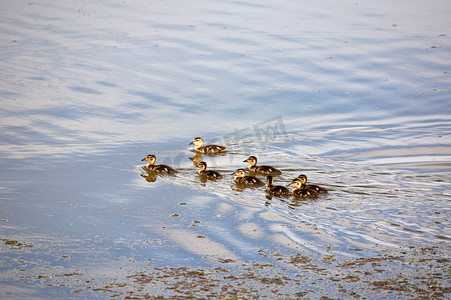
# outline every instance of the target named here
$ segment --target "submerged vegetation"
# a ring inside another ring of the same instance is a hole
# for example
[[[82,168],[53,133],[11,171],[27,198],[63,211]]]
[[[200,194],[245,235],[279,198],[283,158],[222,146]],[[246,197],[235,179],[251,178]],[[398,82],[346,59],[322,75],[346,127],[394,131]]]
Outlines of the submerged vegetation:
[[[1,240],[4,244],[5,245],[10,247],[14,249],[29,248],[33,247],[33,245],[24,243],[21,243],[16,240],[5,239],[1,239]]]
[[[43,265],[37,261],[16,260],[16,268],[9,273],[17,279],[24,279],[42,288],[63,287],[69,288],[73,297],[89,298],[98,295],[106,295],[111,299],[249,299],[321,298],[344,298],[367,299],[381,298],[414,299],[448,299],[451,292],[451,267],[449,259],[444,256],[439,247],[412,247],[405,251],[397,251],[370,257],[362,257],[351,259],[338,258],[332,254],[324,256],[310,256],[300,253],[283,253],[258,249],[257,253],[262,259],[258,261],[238,261],[231,259],[216,259],[211,268],[156,266],[149,262],[141,263],[132,259],[126,259],[127,266],[125,274],[118,266],[118,277],[111,276],[105,281],[104,277],[98,278],[88,270],[65,268]],[[2,239],[4,245],[1,249],[3,253],[22,250],[18,244],[31,249],[30,245],[11,240]],[[19,297],[20,293],[16,294],[13,287],[5,295]],[[361,253],[361,248],[353,250]],[[52,251],[47,251],[50,256]]]

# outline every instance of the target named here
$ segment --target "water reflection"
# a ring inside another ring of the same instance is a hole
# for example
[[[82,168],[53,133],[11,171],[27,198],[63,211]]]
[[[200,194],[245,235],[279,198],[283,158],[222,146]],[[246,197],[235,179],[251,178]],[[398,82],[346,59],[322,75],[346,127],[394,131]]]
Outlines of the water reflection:
[[[149,172],[147,168],[146,167],[142,167],[142,170],[146,173],[141,173],[141,176],[145,178],[147,182],[155,182],[157,178],[158,174],[153,172]]]
[[[301,207],[299,206],[311,204],[312,205],[315,200],[307,197],[293,197],[289,203],[288,202],[288,207],[294,210],[297,207]]]
[[[193,166],[197,166],[202,160],[203,162],[203,159],[201,153],[197,152],[195,152],[195,156],[191,157],[188,158],[193,162]]]

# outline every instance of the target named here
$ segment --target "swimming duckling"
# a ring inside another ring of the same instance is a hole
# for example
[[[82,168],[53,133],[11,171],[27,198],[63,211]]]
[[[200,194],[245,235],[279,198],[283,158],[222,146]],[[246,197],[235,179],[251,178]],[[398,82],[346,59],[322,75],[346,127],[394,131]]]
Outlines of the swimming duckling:
[[[267,182],[266,191],[270,194],[277,196],[286,195],[290,195],[291,193],[288,188],[278,185],[279,186],[274,186],[273,184],[273,180],[272,176],[267,176]]]
[[[271,166],[261,165],[262,166],[257,166],[257,158],[254,156],[248,156],[250,157],[243,161],[244,162],[248,162],[251,164],[248,169],[253,172],[260,173],[266,175],[279,175],[283,172]]]
[[[203,146],[203,140],[201,137],[197,137],[193,139],[193,141],[189,144],[191,145],[195,144],[195,151],[206,154],[217,154],[221,153],[226,152],[228,148],[226,146],[214,145],[212,144]]]
[[[312,189],[319,193],[328,193],[328,191],[326,189],[316,185],[308,185],[307,182],[307,176],[302,174],[297,177],[305,188]]]
[[[234,181],[238,184],[249,185],[256,186],[260,186],[265,184],[259,179],[255,177],[251,176],[246,176],[245,170],[243,169],[237,169],[235,173],[233,173],[237,175],[236,176],[234,179]]]
[[[296,188],[294,189],[293,189],[292,193],[294,197],[303,198],[315,198],[319,195],[317,191],[313,189],[306,188],[305,185],[303,185],[300,179],[297,178],[292,180],[291,185],[292,185]]]
[[[177,171],[166,165],[160,164],[162,165],[155,165],[156,160],[156,156],[150,154],[140,161],[147,161],[148,163],[146,167],[146,171],[150,172],[166,174],[170,174],[177,173]]]
[[[219,179],[223,178],[223,174],[222,176],[219,172],[211,170],[206,170],[207,166],[207,164],[203,161],[196,166],[200,168],[201,169],[197,172],[200,176],[204,176],[209,179]]]

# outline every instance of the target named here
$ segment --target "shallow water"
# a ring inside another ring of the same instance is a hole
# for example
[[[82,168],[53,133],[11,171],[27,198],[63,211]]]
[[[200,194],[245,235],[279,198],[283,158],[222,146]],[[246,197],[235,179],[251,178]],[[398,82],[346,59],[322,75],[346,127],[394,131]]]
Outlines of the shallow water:
[[[236,262],[262,262],[262,252],[299,253],[319,258],[332,254],[340,260],[369,257],[390,251],[405,251],[417,245],[439,247],[444,258],[449,256],[449,219],[451,188],[451,108],[449,99],[451,63],[450,8],[446,1],[413,1],[403,2],[342,2],[326,1],[286,3],[239,1],[152,2],[140,1],[94,2],[76,1],[60,3],[18,1],[0,4],[1,137],[0,142],[0,233],[3,243],[0,261],[2,296],[43,298],[56,295],[93,297],[97,294],[76,293],[77,280],[56,288],[57,279],[46,285],[42,281],[66,272],[81,272],[93,282],[122,279],[149,262],[154,266],[210,268],[227,259]],[[268,197],[262,188],[237,190],[232,174],[250,154],[258,157],[259,163],[274,165],[284,171],[274,182],[285,185],[301,173],[307,174],[310,182],[326,187],[330,192],[314,200]],[[227,155],[202,157],[210,167],[226,175],[223,180],[202,182],[190,158],[196,155],[188,144],[195,136],[230,147]],[[143,177],[141,158],[150,153],[157,155],[157,162],[171,165],[180,172],[175,176]],[[23,247],[8,247],[6,241],[18,241]],[[276,259],[271,264],[284,265]],[[337,291],[328,295],[341,297]]]

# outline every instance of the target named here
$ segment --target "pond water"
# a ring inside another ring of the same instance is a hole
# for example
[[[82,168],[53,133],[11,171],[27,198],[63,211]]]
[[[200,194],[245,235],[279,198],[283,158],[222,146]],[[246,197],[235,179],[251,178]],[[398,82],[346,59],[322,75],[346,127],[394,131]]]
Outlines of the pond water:
[[[364,276],[346,275],[344,282],[329,288],[331,274],[344,268],[344,263],[390,255],[404,258],[403,263],[387,262],[378,278],[385,282],[394,274],[436,274],[433,284],[422,282],[434,291],[388,291],[380,297],[443,296],[450,292],[449,267],[451,172],[451,32],[450,5],[446,0],[382,1],[292,1],[288,3],[266,1],[44,1],[11,1],[0,3],[0,117],[0,240],[0,297],[19,298],[182,297],[183,284],[178,277],[190,281],[216,274],[213,282],[227,279],[233,290],[220,285],[197,290],[190,286],[192,297],[311,297],[375,297]],[[283,175],[275,177],[275,183],[285,185],[300,174],[307,174],[309,181],[327,188],[330,192],[312,201],[267,196],[263,188],[237,189],[232,174],[250,154],[258,157],[259,163],[273,165],[283,170]],[[150,153],[179,171],[176,175],[152,177],[143,172],[141,159]],[[226,144],[230,149],[225,155],[197,157],[189,143],[198,135],[208,143]],[[323,265],[309,280],[288,281],[299,276],[298,254]],[[222,180],[202,182],[196,174],[195,159],[203,159],[213,169],[225,175]],[[276,276],[286,279],[284,285],[262,280]],[[249,269],[259,273],[259,280],[243,276]],[[200,276],[192,276],[179,270],[203,270]],[[227,274],[246,282],[244,290]],[[164,276],[171,277],[171,282],[159,281]],[[152,285],[141,277],[153,278]],[[168,289],[172,282],[180,287]],[[427,261],[429,265],[411,265]]]

